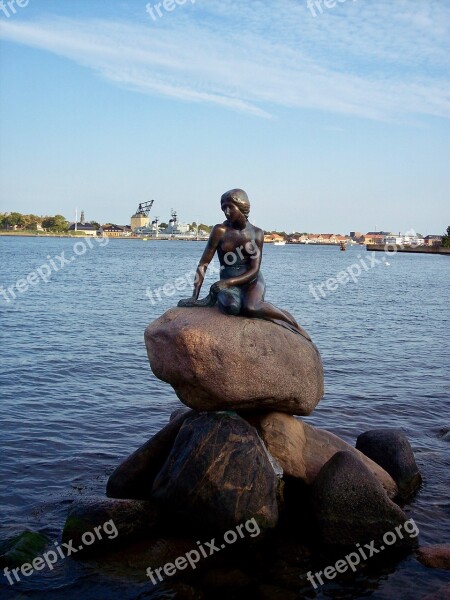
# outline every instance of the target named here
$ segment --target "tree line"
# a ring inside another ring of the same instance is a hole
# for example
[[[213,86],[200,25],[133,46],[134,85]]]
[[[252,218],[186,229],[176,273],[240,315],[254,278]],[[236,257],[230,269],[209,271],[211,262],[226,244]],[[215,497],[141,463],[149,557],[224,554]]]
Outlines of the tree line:
[[[0,230],[5,230],[18,229],[28,231],[38,231],[41,227],[48,232],[63,233],[68,231],[69,224],[65,217],[59,214],[52,216],[40,216],[32,214],[22,214],[18,212],[13,212],[9,213],[0,213]],[[93,225],[97,228],[101,226],[96,222],[92,221],[89,223]]]
[[[19,229],[35,231],[39,229],[39,226],[49,231],[56,232],[63,232],[68,230],[68,224],[66,219],[63,215],[45,216],[40,216],[32,214],[22,214],[18,212],[12,212],[10,213],[0,213],[0,228],[4,230],[13,229]]]

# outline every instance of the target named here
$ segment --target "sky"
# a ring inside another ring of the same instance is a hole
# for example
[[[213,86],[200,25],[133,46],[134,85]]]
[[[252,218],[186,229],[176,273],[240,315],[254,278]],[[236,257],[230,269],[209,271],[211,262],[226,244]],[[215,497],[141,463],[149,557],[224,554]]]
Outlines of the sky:
[[[167,222],[173,207],[182,222],[221,223],[220,195],[238,186],[248,193],[251,203],[250,221],[267,230],[342,233],[377,230],[441,234],[450,223],[450,1],[435,0],[309,0],[202,0],[130,1],[106,0],[20,0],[11,6],[5,1],[0,6],[0,210],[45,215],[60,213],[70,220],[84,208],[87,220],[128,224],[139,203],[155,199],[151,215]]]

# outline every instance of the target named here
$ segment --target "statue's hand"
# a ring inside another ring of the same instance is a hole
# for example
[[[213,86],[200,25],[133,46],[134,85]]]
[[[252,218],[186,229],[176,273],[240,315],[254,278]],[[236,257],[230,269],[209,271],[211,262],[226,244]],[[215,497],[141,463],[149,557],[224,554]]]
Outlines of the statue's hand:
[[[195,307],[197,302],[194,297],[192,295],[192,297],[180,300],[177,305],[179,307]]]
[[[217,294],[209,293],[206,297],[200,300],[197,300],[192,297],[185,299],[179,300],[177,307],[211,307],[215,305],[217,298]]]
[[[222,290],[226,289],[228,286],[226,280],[220,280],[211,285],[210,292],[210,293],[214,295],[216,295]]]

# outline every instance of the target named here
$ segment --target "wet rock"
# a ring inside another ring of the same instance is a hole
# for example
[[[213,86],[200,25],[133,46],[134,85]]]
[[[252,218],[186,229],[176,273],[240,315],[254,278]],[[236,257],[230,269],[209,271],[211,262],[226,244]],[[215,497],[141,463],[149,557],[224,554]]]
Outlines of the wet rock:
[[[398,486],[400,497],[407,498],[417,490],[422,480],[414,456],[411,446],[405,434],[399,429],[376,429],[365,432],[357,438],[356,448],[374,461],[390,474]]]
[[[266,575],[268,580],[273,584],[282,588],[298,592],[303,583],[300,578],[301,570],[298,566],[294,566],[280,559],[277,559],[269,566]]]
[[[224,568],[220,568],[216,569],[209,569],[201,579],[201,587],[210,590],[216,590],[223,595],[224,593],[228,595],[232,591],[240,590],[242,591],[246,590],[250,591],[250,589],[254,583],[254,580],[240,570],[235,568],[228,569]]]
[[[308,547],[301,544],[297,541],[286,539],[280,536],[275,542],[274,546],[275,554],[281,560],[290,565],[297,565],[297,566],[306,564],[310,559],[311,555],[311,551]]]
[[[108,497],[123,499],[140,499],[144,500],[150,498],[154,480],[167,458],[182,424],[191,411],[182,409],[177,412],[166,426],[120,464],[110,476],[107,483],[106,492]]]
[[[187,562],[178,570],[168,575],[163,570],[166,563],[175,563],[177,558],[184,556],[197,547],[196,538],[192,536],[187,536],[182,533],[178,535],[167,535],[165,523],[163,528],[158,529],[141,539],[136,539],[125,544],[112,547],[111,551],[95,557],[96,569],[114,578],[126,579],[135,578],[141,580],[144,574],[151,589],[167,582],[171,583],[182,580],[191,583],[190,578],[198,573],[201,569],[206,568],[211,564],[210,560],[202,558],[197,562],[192,561],[192,566]]]
[[[427,567],[450,570],[450,544],[437,544],[435,545],[420,547],[417,551],[418,560]]]
[[[297,593],[290,590],[272,585],[264,584],[259,586],[258,590],[260,594],[256,597],[260,600],[299,600],[299,597]]]
[[[157,527],[161,520],[160,511],[156,505],[150,501],[104,499],[100,498],[91,498],[76,501],[72,504],[68,512],[61,541],[66,542],[72,541],[78,553],[81,549],[85,553],[96,554],[150,534]]]
[[[218,534],[254,518],[260,529],[273,528],[278,519],[277,493],[278,481],[262,443],[255,429],[237,415],[225,413],[189,414],[182,426],[167,460],[154,482],[153,497],[165,507],[186,518],[188,523],[214,532]]]
[[[323,396],[323,368],[318,350],[310,340],[285,328],[265,320],[224,315],[216,308],[176,308],[170,310],[148,326],[145,333],[146,345],[151,368],[156,376],[172,385],[181,401],[186,405],[200,411],[237,410],[276,410],[292,414],[309,415]]]
[[[438,432],[437,437],[442,439],[446,441],[450,441],[450,428],[448,427],[442,427]]]
[[[365,464],[351,452],[339,451],[324,465],[313,484],[311,492],[312,506],[318,525],[318,535],[323,544],[333,546],[346,546],[375,540],[379,548],[386,547],[382,540],[384,533],[393,532],[396,549],[413,545],[415,540],[408,535],[396,535],[395,528],[401,525],[401,530],[407,518],[401,509],[389,499],[381,484]],[[387,543],[392,547],[390,543],[392,535]]]
[[[41,555],[50,541],[48,537],[42,533],[29,531],[24,531],[0,543],[0,566],[16,567],[26,563],[31,563],[33,559]]]
[[[360,459],[380,482],[390,497],[394,498],[398,492],[397,486],[390,475],[375,462],[332,433],[311,426],[292,416],[277,412],[272,412],[267,414],[256,414],[246,417],[258,430],[271,455],[276,459],[282,468],[286,477],[292,477],[300,479],[309,485],[313,483],[324,464],[338,451],[348,451]]]
[[[161,584],[158,588],[158,598],[166,598],[172,600],[204,600],[205,598],[204,593],[200,590],[196,589],[188,584],[176,582],[171,584],[169,583]],[[153,589],[149,591],[144,591],[137,596],[136,600],[155,600],[155,593]]]

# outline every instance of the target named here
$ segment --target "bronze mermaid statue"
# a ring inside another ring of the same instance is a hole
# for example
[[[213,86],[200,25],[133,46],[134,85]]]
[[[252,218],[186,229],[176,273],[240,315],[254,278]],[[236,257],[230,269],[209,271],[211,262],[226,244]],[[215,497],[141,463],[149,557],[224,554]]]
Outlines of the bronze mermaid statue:
[[[291,314],[264,300],[266,285],[260,269],[264,239],[264,232],[249,222],[250,202],[246,193],[241,189],[232,189],[221,196],[221,207],[226,219],[223,223],[215,225],[212,230],[206,246],[197,268],[192,297],[179,301],[178,307],[198,307],[213,306],[217,303],[220,311],[226,314],[265,319],[283,326],[310,339],[309,335],[297,323]],[[212,285],[208,295],[202,300],[198,300],[206,271],[216,252],[220,263],[220,280]]]

